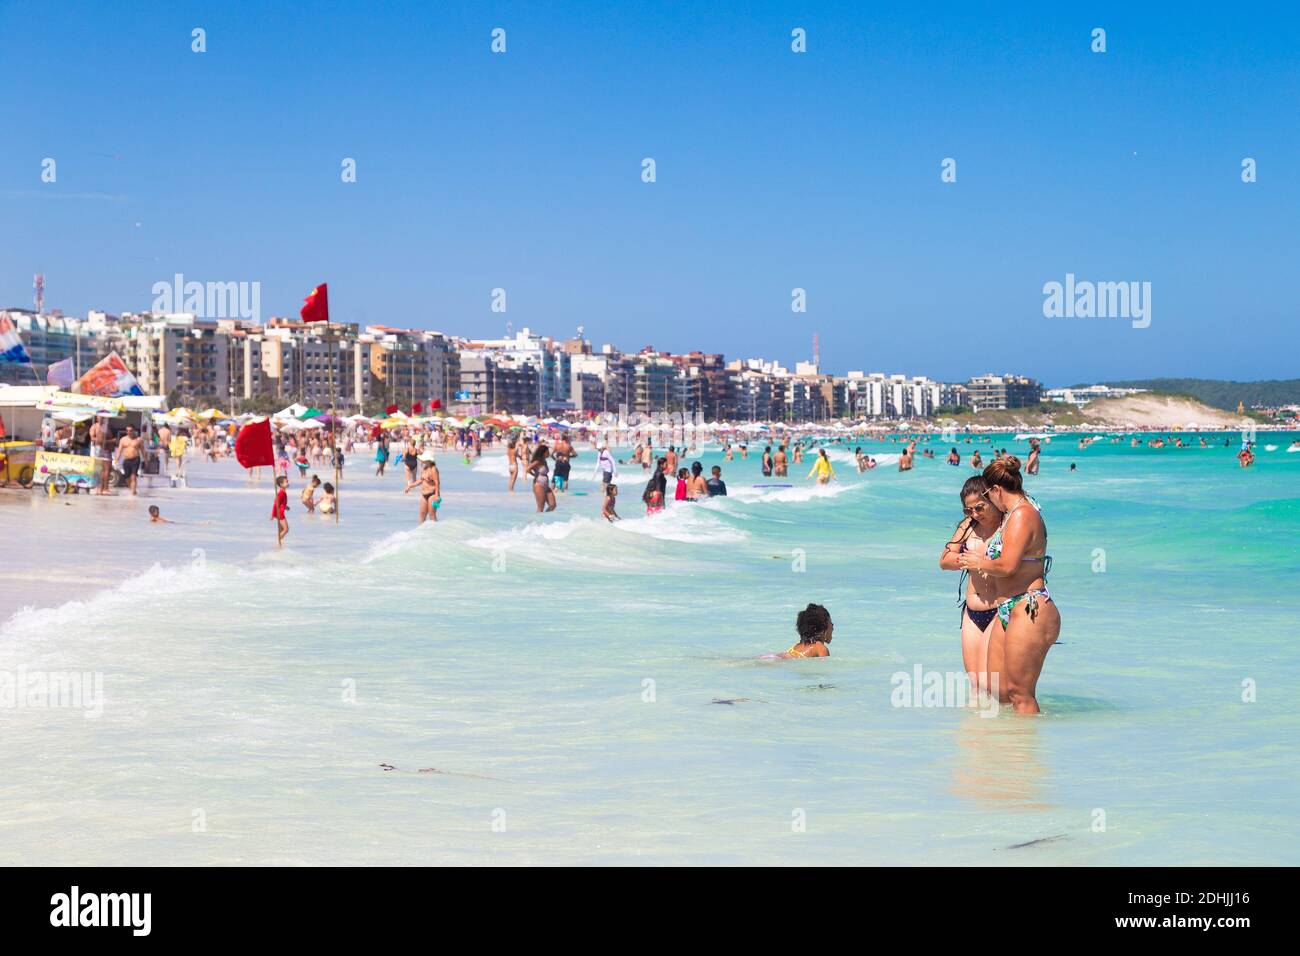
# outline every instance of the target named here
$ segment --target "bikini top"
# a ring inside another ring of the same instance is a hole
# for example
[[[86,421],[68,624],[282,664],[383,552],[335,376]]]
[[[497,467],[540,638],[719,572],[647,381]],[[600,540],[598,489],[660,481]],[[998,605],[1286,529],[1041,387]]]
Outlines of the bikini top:
[[[999,558],[1002,554],[1003,540],[1003,530],[1007,521],[1016,509],[1012,509],[1004,518],[1002,523],[994,534],[989,540],[986,547],[986,554],[993,559]],[[1050,567],[1051,559],[1050,555],[1042,556],[1024,556],[1022,560],[1027,562],[1044,563],[1044,579]],[[1025,500],[1037,511],[1041,513],[1041,505],[1031,496],[1025,494]]]

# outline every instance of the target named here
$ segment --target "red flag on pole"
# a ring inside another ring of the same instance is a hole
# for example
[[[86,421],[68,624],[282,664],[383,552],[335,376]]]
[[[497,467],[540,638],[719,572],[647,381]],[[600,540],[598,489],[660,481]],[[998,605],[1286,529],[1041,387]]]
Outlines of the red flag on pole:
[[[385,411],[387,415],[391,416],[399,411],[399,406],[395,404],[385,406]]]
[[[442,404],[441,399],[435,398],[430,401],[430,410],[437,410],[441,408]]]
[[[239,431],[236,437],[235,452],[237,460],[242,467],[249,468],[266,465],[274,466],[274,455],[269,418],[258,422],[252,422],[244,425]]]
[[[322,283],[314,288],[310,294],[304,299],[304,304],[300,312],[301,317],[304,322],[329,321],[327,290],[327,283]]]
[[[422,410],[422,403],[418,402],[414,402],[411,407],[411,415],[417,415],[421,414]]]

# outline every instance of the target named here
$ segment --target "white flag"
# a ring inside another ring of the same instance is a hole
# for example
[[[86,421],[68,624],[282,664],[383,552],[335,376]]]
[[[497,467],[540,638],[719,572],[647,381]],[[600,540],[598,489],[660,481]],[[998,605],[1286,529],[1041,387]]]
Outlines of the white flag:
[[[48,366],[47,375],[47,383],[63,390],[70,388],[76,377],[72,358],[68,358]]]

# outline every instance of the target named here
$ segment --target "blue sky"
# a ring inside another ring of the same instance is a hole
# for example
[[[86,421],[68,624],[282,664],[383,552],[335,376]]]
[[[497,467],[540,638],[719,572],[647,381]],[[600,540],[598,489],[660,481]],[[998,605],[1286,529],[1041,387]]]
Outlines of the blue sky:
[[[1284,5],[1233,6],[997,4],[952,8],[918,3],[754,4],[744,12],[704,4],[189,4],[0,2],[0,53],[8,67],[0,97],[0,307],[30,305],[32,272],[46,273],[47,305],[74,314],[149,308],[157,280],[260,281],[263,314],[292,314],[315,282],[329,281],[333,317],[488,336],[511,324],[565,337],[581,324],[596,343],[802,360],[817,330],[828,370],[899,371],[956,380],[989,371],[1019,371],[1055,383],[1169,375],[1248,379],[1296,376],[1300,17]],[[1141,330],[1120,319],[1045,319],[1042,286],[1071,272],[1083,280],[1152,282],[1152,325]],[[791,288],[807,289],[808,312],[790,312]],[[808,53],[790,52],[792,28],[807,29]],[[506,288],[508,313],[490,312],[492,288]],[[1258,161],[1258,183],[1241,183],[1242,158]],[[492,28],[507,30],[506,54],[489,52]],[[1090,52],[1092,28],[1107,29],[1107,53]],[[340,182],[342,158],[356,158],[357,183]],[[207,30],[207,53],[190,52],[192,28]],[[57,160],[57,183],[40,182],[42,158]],[[957,183],[939,181],[944,157],[957,159]],[[656,159],[657,183],[641,182],[641,159]]]

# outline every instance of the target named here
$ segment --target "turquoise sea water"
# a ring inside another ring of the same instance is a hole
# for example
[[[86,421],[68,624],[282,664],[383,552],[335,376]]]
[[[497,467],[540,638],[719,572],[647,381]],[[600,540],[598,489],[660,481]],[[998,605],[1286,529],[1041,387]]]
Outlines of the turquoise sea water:
[[[233,463],[192,465],[189,489],[159,490],[149,501],[6,498],[0,516],[32,561],[131,564],[125,584],[36,603],[0,625],[0,672],[101,672],[103,716],[88,718],[72,707],[2,709],[6,771],[0,784],[0,863],[510,863],[1297,864],[1300,852],[1292,821],[1300,796],[1297,625],[1300,620],[1300,455],[1285,452],[1296,434],[1261,434],[1258,466],[1241,471],[1219,433],[1209,449],[1149,449],[1055,438],[1028,489],[1041,501],[1055,561],[1050,584],[1064,623],[1039,685],[1043,717],[983,716],[968,707],[894,707],[894,674],[960,672],[956,575],[937,570],[938,553],[961,514],[956,492],[971,469],[918,458],[914,472],[896,472],[897,443],[862,443],[883,465],[859,477],[848,444],[832,452],[841,483],[819,491],[793,466],[790,489],[760,488],[758,456],[726,463],[716,447],[687,459],[722,465],[732,496],[643,517],[640,468],[623,471],[620,526],[605,525],[586,447],[556,514],[536,516],[526,482],[508,496],[499,453],[467,465],[443,453],[444,520],[415,529],[416,493],[402,497],[400,469],[378,481],[360,448],[349,463],[342,523],[306,516],[292,493],[288,548],[275,552],[268,482],[250,485]],[[830,659],[781,662],[757,659],[794,642],[794,613],[811,600],[827,605],[837,625]],[[151,501],[183,525],[150,526],[142,513]],[[978,448],[1007,447],[1025,458],[1026,444],[1001,435]],[[29,603],[11,590],[5,606]]]

